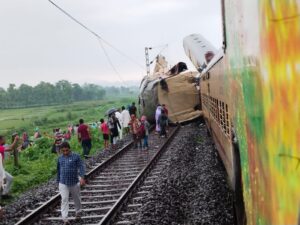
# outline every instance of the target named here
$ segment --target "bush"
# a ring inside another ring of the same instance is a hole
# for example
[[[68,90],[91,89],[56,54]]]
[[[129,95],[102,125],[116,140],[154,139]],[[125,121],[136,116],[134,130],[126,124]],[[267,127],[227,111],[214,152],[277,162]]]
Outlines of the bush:
[[[53,141],[53,140],[46,137],[42,137],[42,138],[37,139],[35,142],[36,147],[39,149],[48,149],[52,147]]]

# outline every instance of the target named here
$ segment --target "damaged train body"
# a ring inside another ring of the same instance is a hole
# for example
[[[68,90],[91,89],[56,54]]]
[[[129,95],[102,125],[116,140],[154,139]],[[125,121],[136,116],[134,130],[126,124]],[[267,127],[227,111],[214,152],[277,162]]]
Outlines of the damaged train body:
[[[150,122],[154,122],[154,116],[157,105],[161,104],[165,104],[168,109],[168,116],[171,122],[176,123],[180,123],[194,119],[200,116],[202,112],[200,111],[199,92],[195,84],[196,77],[199,72],[193,71],[188,71],[185,63],[181,62],[176,65],[166,73],[167,64],[163,56],[159,55],[156,60],[156,64],[154,72],[151,76],[146,76],[142,81],[140,87],[139,102],[141,114],[146,115]]]
[[[183,44],[186,53],[196,67],[199,72],[195,71],[189,71],[185,63],[180,62],[169,70],[167,67],[167,62],[161,54],[156,57],[156,63],[153,74],[149,76],[145,76],[142,81],[140,87],[139,102],[141,114],[146,115],[150,122],[154,122],[154,116],[156,108],[158,104],[165,104],[168,109],[169,114],[168,115],[171,122],[176,123],[180,123],[192,120],[202,115],[198,78],[199,73],[203,70],[216,53],[216,49],[204,38],[198,34],[194,34],[185,38]]]

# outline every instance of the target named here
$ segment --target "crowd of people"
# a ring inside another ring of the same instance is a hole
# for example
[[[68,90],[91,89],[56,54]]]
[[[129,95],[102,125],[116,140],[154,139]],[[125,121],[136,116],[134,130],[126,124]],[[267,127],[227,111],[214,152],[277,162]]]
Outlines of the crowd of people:
[[[107,112],[108,119],[101,118],[99,125],[96,121],[92,126],[85,124],[83,119],[79,119],[79,124],[75,125],[69,125],[66,132],[58,128],[53,129],[53,135],[43,133],[46,136],[54,139],[52,152],[58,154],[57,169],[57,181],[59,184],[59,191],[62,197],[61,210],[62,218],[65,224],[69,224],[68,220],[69,202],[69,193],[71,193],[75,204],[76,218],[81,218],[80,185],[85,185],[85,171],[84,164],[79,154],[73,153],[68,142],[75,134],[82,147],[82,155],[88,159],[92,145],[92,140],[91,129],[98,128],[104,141],[104,149],[108,149],[110,145],[112,149],[116,149],[117,140],[122,140],[125,135],[131,134],[134,143],[133,147],[142,150],[149,150],[148,138],[150,129],[150,124],[144,114],[139,118],[137,114],[137,109],[133,101],[132,105],[126,108],[123,106],[119,109],[112,109]],[[20,138],[22,142],[20,149],[25,149],[32,144],[33,140],[30,140],[26,132],[24,132],[21,139],[18,135],[15,135],[11,145],[6,145],[6,140],[4,136],[0,136],[0,189],[2,198],[9,196],[13,178],[8,172],[4,170],[4,163],[5,153],[17,148]],[[162,137],[167,137],[168,117],[168,111],[165,105],[158,105],[155,114],[156,125],[154,130]],[[34,138],[37,139],[42,136],[38,128],[35,128]],[[0,213],[1,215],[1,206]]]

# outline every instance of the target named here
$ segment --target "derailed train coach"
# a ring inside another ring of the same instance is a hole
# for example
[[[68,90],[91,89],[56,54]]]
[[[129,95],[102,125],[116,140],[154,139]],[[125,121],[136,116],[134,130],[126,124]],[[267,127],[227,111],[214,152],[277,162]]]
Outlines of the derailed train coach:
[[[300,0],[239,0],[222,0],[223,48],[214,55],[209,64],[201,68],[200,85],[202,108],[206,125],[214,140],[227,172],[229,183],[234,192],[234,199],[237,224],[250,224],[277,225],[300,224],[300,114]],[[195,62],[195,56],[191,57],[187,54],[198,69],[200,65]],[[197,53],[189,52],[192,56]]]
[[[144,77],[141,83],[140,89],[139,100],[140,109],[142,114],[146,115],[151,122],[154,122],[154,116],[156,108],[158,104],[164,104],[167,106],[170,121],[174,123],[180,123],[192,120],[202,115],[199,86],[199,74],[207,65],[216,53],[216,48],[211,45],[207,40],[200,35],[191,35],[185,39],[183,44],[187,54],[195,65],[197,65],[197,71],[189,71],[185,63],[180,62],[169,70],[167,68],[167,63],[165,59],[162,55],[158,55],[156,59],[156,64],[152,75]]]
[[[156,61],[156,66],[153,75],[144,77],[140,86],[139,103],[141,114],[146,115],[150,122],[154,122],[156,108],[158,104],[165,104],[168,110],[168,116],[170,121],[174,123],[179,123],[195,119],[203,113],[200,109],[200,97],[196,82],[197,71],[188,71],[185,63],[181,62],[176,65],[170,70],[166,72],[166,68],[159,66],[166,63],[163,56],[159,55]]]

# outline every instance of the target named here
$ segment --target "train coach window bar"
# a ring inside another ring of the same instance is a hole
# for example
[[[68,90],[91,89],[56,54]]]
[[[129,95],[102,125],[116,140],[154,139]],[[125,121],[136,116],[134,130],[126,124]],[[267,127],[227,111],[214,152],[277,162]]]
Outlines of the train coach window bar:
[[[227,110],[225,111],[226,115],[226,134],[229,138],[230,136],[230,130],[229,117],[228,106],[227,103],[225,109]]]
[[[204,106],[207,110],[208,108],[208,96],[206,94],[202,94],[203,107]]]
[[[215,99],[215,104],[216,110],[215,108],[216,116],[216,120],[219,124],[220,121],[219,116],[219,110],[218,103],[218,99]]]
[[[211,108],[210,110],[212,115],[214,119],[218,122],[218,110],[217,99],[212,97],[210,97],[210,102]]]
[[[220,100],[219,104],[220,116],[220,120],[221,124],[220,124],[222,129],[225,134],[226,130],[225,117],[225,107],[224,102],[221,102]]]

